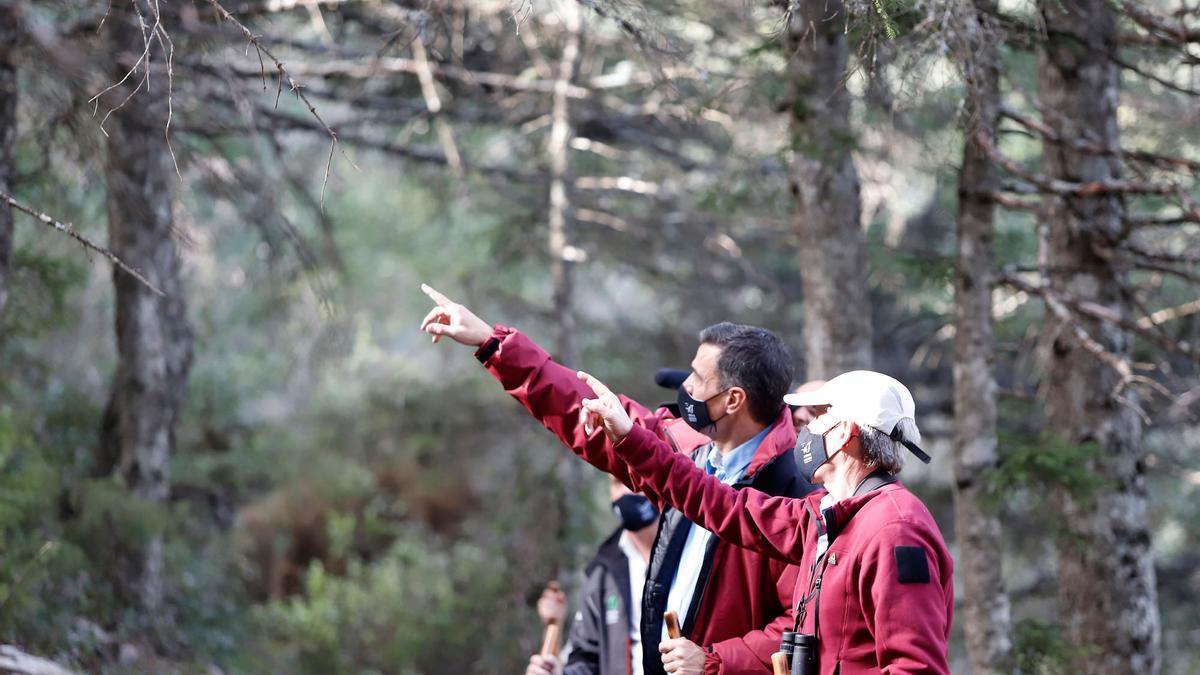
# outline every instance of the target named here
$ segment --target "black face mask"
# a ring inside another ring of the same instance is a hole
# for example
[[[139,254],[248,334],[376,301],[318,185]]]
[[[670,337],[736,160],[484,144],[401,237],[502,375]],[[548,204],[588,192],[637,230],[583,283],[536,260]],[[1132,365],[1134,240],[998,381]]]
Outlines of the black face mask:
[[[624,529],[630,531],[638,531],[652,524],[658,516],[659,512],[646,496],[633,494],[626,494],[612,502],[612,508]]]
[[[804,427],[799,432],[796,444],[793,451],[796,465],[801,473],[809,483],[812,483],[814,475],[818,468],[829,460],[825,444],[824,435],[810,433],[808,428]]]
[[[680,415],[688,425],[697,431],[703,433],[728,414],[714,420],[710,418],[707,407],[707,402],[716,396],[729,390],[724,390],[704,401],[700,401],[690,396],[684,387],[680,386],[678,390],[677,399]]]

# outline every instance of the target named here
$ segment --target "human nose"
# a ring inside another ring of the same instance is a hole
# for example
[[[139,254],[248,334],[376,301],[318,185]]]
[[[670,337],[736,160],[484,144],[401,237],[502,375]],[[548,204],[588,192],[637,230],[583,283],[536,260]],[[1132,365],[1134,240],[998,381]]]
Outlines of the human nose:
[[[695,389],[694,380],[696,374],[693,373],[688,375],[688,376],[681,385],[689,396],[692,396]]]

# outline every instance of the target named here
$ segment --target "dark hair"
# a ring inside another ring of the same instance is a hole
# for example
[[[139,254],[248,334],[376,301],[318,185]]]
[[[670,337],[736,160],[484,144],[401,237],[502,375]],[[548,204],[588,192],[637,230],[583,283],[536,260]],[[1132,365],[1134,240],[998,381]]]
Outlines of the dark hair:
[[[772,331],[758,327],[723,322],[708,327],[701,332],[699,337],[701,344],[709,344],[722,348],[716,368],[722,388],[737,386],[746,391],[749,411],[755,421],[768,425],[774,422],[783,405],[783,397],[788,391],[793,375],[791,354],[782,340]]]

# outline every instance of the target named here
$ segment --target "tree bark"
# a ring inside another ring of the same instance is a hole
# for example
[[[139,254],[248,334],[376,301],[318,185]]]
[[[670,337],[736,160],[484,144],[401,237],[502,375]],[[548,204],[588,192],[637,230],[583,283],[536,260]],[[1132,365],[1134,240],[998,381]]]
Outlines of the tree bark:
[[[562,15],[566,30],[565,40],[554,88],[548,149],[551,177],[549,190],[548,241],[551,258],[554,314],[557,322],[556,355],[561,362],[578,366],[581,360],[577,350],[573,301],[573,270],[576,249],[571,245],[568,216],[570,183],[569,168],[570,139],[573,135],[568,94],[576,69],[580,51],[580,15],[573,2],[563,3]]]
[[[1057,545],[1058,603],[1060,618],[1069,640],[1092,651],[1081,657],[1080,670],[1098,675],[1153,674],[1160,668],[1160,637],[1155,577],[1151,554],[1140,423],[1134,391],[1120,386],[1121,376],[1084,347],[1063,320],[1048,313],[1044,343],[1046,418],[1053,431],[1072,444],[1095,443],[1098,451],[1085,468],[1104,479],[1104,485],[1092,496],[1059,491],[1061,536]],[[1118,37],[1116,18],[1108,0],[1043,0],[1038,4],[1048,33],[1039,58],[1039,91],[1047,123],[1062,143],[1044,143],[1043,172],[1055,179],[1084,182],[1119,179],[1122,172],[1116,154],[1083,153],[1070,141],[1081,140],[1113,150],[1119,148],[1117,55]],[[1090,197],[1047,196],[1042,216],[1046,231],[1045,271],[1052,289],[1126,317],[1131,314],[1121,290],[1127,273],[1110,254],[1121,230],[1124,207],[1120,194]],[[1128,362],[1131,337],[1114,324],[1075,316],[1073,320],[1113,357]]]
[[[856,142],[850,121],[850,98],[846,87],[848,47],[845,31],[846,8],[840,0],[800,0],[786,18],[785,42],[791,111],[790,139],[794,157],[791,164],[791,190],[796,202],[795,225],[802,242],[799,258],[805,308],[804,338],[807,379],[826,378],[871,364],[871,324],[867,285],[867,260],[864,234],[860,225],[860,181],[851,155]]]
[[[574,294],[574,265],[579,259],[578,249],[571,244],[570,205],[572,178],[570,171],[570,142],[574,135],[569,94],[581,60],[582,17],[577,4],[571,0],[557,4],[557,11],[564,24],[564,41],[559,59],[552,100],[551,127],[547,150],[550,167],[550,180],[548,198],[548,245],[550,254],[553,295],[553,315],[556,322],[555,359],[574,367],[581,367],[582,358],[578,348],[573,300]],[[586,525],[586,500],[581,499],[585,483],[582,464],[573,461],[561,466],[562,486],[559,505],[562,516],[559,537],[567,566],[575,566],[583,562],[582,533]],[[561,581],[569,595],[576,591],[575,579],[569,576]]]
[[[964,152],[960,172],[955,295],[954,388],[954,502],[959,571],[964,581],[964,609],[968,654],[974,675],[1011,672],[1008,661],[1011,648],[1009,603],[1002,570],[1002,528],[997,514],[984,503],[988,481],[997,464],[997,409],[991,296],[995,279],[993,192],[999,188],[999,174],[979,136],[995,143],[1000,98],[999,79],[1001,68],[998,26],[994,25],[994,3],[989,0],[961,4],[955,28],[962,35],[957,46],[966,84],[966,115]]]
[[[14,175],[14,150],[17,124],[16,107],[18,93],[17,70],[15,61],[16,21],[10,9],[0,8],[0,192],[13,194],[12,179]],[[7,304],[14,231],[14,210],[7,206],[0,206],[0,318],[2,318]]]
[[[101,435],[101,459],[116,462],[112,469],[121,476],[135,497],[159,504],[167,503],[170,490],[170,461],[175,442],[175,429],[183,405],[192,352],[192,341],[179,274],[180,263],[173,237],[172,195],[176,176],[166,143],[167,85],[160,77],[144,88],[111,116],[107,126],[107,207],[110,250],[139,270],[166,295],[159,297],[126,273],[114,268],[113,277],[116,294],[115,330],[118,359]],[[165,594],[162,536],[153,536],[130,564],[129,579],[123,586],[147,612],[162,612]],[[131,6],[113,7],[109,20],[114,54],[122,54],[114,76],[120,80],[144,45]],[[154,15],[144,0],[137,0],[144,16]],[[120,102],[127,93],[119,91],[109,100]],[[162,54],[152,48],[151,59],[162,59]]]

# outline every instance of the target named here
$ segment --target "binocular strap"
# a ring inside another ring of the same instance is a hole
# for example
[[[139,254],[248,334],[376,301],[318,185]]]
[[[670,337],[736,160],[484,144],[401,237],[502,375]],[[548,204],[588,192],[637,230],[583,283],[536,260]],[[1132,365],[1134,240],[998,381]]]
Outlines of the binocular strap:
[[[806,617],[809,603],[813,603],[813,611],[814,621],[813,634],[819,641],[819,602],[822,579],[828,564],[828,557],[829,547],[813,562],[807,591],[804,597],[798,601],[796,609],[796,618],[794,624],[793,631],[799,634],[803,621]],[[825,532],[823,520],[816,518],[815,512],[813,516],[824,534],[829,536],[829,545],[832,545],[833,532]],[[812,514],[812,507],[806,504]]]

